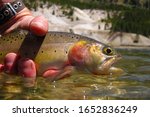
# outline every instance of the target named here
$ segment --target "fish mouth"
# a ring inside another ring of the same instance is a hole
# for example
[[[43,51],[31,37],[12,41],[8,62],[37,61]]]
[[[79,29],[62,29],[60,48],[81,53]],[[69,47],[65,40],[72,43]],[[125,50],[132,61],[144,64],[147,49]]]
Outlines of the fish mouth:
[[[110,67],[115,63],[122,58],[121,55],[116,55],[105,59],[103,63],[102,62],[101,66],[110,66]]]
[[[102,64],[99,65],[98,70],[101,74],[108,74],[109,73],[109,69],[119,60],[122,58],[121,55],[114,55],[116,56],[112,56],[105,59]]]

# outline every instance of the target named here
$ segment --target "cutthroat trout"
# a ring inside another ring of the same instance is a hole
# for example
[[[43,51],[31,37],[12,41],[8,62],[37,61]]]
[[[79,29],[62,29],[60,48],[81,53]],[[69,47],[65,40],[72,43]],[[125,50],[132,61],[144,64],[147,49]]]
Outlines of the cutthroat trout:
[[[83,36],[75,34],[63,32],[49,32],[43,37],[38,37],[32,34],[27,31],[21,30],[18,31],[15,31],[4,36],[0,37],[0,63],[3,63],[6,54],[11,52],[16,53],[20,56],[24,58],[29,58],[33,60],[36,64],[37,71],[37,75],[45,77],[47,76],[49,77],[53,77],[53,79],[58,79],[72,74],[74,70],[82,72],[90,73],[100,75],[108,74],[113,73],[121,69],[112,67],[112,66],[120,57],[113,48],[107,45],[93,39]],[[51,75],[51,72],[56,73],[55,75],[53,74]],[[50,72],[50,74],[46,76],[46,74]]]

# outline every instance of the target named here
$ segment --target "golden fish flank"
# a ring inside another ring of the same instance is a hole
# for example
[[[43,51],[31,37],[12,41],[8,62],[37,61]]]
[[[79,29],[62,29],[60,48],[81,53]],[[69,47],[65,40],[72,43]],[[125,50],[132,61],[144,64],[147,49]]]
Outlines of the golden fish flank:
[[[73,69],[74,70],[80,70],[80,71],[92,73],[97,74],[110,74],[110,72],[113,72],[112,65],[113,64],[120,58],[115,51],[115,50],[108,46],[100,42],[90,38],[83,36],[70,33],[60,32],[48,32],[46,36],[44,37],[38,37],[33,35],[26,31],[20,30],[22,31],[16,31],[0,38],[0,47],[1,51],[0,60],[1,64],[3,61],[3,59],[6,54],[11,52],[18,53],[20,56],[32,59],[34,60],[38,67],[37,72],[37,74],[41,76],[45,73],[47,77],[48,70],[50,70],[54,68],[61,71],[54,78],[56,77],[61,78],[59,77],[64,77],[66,72],[71,75]],[[120,69],[115,68],[115,72]],[[48,75],[49,78],[52,75]]]

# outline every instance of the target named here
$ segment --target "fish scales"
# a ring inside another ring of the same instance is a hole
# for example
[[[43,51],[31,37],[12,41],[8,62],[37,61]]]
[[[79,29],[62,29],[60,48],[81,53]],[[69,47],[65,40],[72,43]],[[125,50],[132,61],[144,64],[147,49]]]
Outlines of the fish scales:
[[[4,56],[8,53],[12,52],[17,53],[22,57],[33,59],[38,66],[39,70],[39,74],[40,74],[45,70],[43,69],[48,69],[49,66],[58,65],[56,66],[61,66],[67,59],[69,50],[74,44],[75,43],[82,40],[89,42],[95,42],[103,44],[103,43],[97,41],[87,37],[78,35],[77,34],[62,32],[49,32],[43,37],[38,37],[34,35],[33,35],[27,31],[22,30],[20,31],[16,31],[1,37],[0,40],[0,63],[3,63],[4,59]]]

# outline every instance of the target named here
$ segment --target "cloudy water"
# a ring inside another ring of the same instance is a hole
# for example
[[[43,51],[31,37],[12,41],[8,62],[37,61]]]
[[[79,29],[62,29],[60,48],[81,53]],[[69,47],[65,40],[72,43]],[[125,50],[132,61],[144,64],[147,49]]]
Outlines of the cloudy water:
[[[115,76],[99,76],[88,74],[77,74],[65,79],[54,82],[49,82],[46,80],[38,76],[35,87],[29,88],[24,84],[23,80],[19,77],[9,75],[2,73],[0,76],[0,98],[1,100],[8,99],[14,100],[27,99],[37,99],[41,100],[46,99],[58,99],[60,100],[65,99],[70,100],[75,99],[79,100],[92,99],[96,100],[101,99],[106,99],[104,100],[111,99],[150,99],[150,50],[148,49],[119,49],[118,51],[122,54],[123,58],[123,59],[119,61],[116,65],[117,66],[123,69],[124,69],[125,73],[121,75]]]

